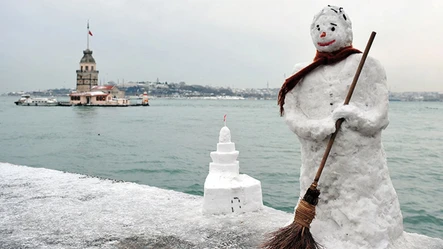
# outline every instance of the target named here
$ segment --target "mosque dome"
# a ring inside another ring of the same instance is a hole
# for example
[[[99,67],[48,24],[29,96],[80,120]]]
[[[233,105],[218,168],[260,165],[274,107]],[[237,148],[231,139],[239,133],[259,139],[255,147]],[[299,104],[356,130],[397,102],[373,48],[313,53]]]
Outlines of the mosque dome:
[[[84,55],[81,60],[80,63],[94,63],[94,64],[96,63],[93,57],[92,56],[93,51],[88,49],[87,49],[83,51]]]

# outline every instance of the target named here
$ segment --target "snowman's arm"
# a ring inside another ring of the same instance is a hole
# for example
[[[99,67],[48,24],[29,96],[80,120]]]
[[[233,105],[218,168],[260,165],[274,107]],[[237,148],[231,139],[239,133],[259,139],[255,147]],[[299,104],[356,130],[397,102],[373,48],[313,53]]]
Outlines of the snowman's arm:
[[[368,57],[356,87],[356,91],[360,91],[360,93],[353,101],[352,97],[348,106],[343,106],[336,109],[333,114],[334,118],[344,117],[347,121],[344,125],[365,135],[372,135],[387,127],[389,123],[388,114],[389,95],[387,86],[385,70],[378,61],[370,57]]]
[[[286,95],[284,108],[285,110],[285,116],[284,114],[285,121],[291,131],[295,133],[299,137],[303,139],[311,140],[320,141],[324,139],[335,131],[335,124],[331,114],[331,116],[321,120],[313,119],[309,118],[303,111],[300,107],[300,104],[297,96],[299,92],[295,89],[294,89]],[[296,73],[308,65],[310,63],[299,63],[294,66],[293,73]]]
[[[291,131],[292,131],[299,137],[303,139],[309,140],[320,141],[324,140],[328,135],[332,134],[335,130],[335,122],[331,115],[323,119],[312,119],[307,116],[300,107],[299,102],[297,96],[297,90],[289,92],[286,96],[285,101],[285,121]]]

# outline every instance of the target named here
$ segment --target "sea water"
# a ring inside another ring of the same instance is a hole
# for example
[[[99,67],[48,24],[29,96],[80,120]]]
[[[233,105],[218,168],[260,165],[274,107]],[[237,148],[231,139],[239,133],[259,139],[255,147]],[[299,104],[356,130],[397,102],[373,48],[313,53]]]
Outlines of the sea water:
[[[215,151],[220,129],[223,125],[223,116],[227,113],[227,124],[231,131],[232,139],[239,151],[240,171],[262,181],[264,205],[291,213],[298,200],[299,188],[300,147],[296,136],[287,128],[279,114],[275,100],[204,100],[152,99],[149,107],[127,107],[111,108],[89,107],[26,107],[13,105],[17,97],[0,97],[0,162],[39,167],[139,183],[196,195],[203,195],[203,186],[210,161],[209,152]],[[393,184],[398,194],[404,219],[405,230],[443,239],[443,168],[443,102],[390,102],[390,124],[383,134],[383,141]]]

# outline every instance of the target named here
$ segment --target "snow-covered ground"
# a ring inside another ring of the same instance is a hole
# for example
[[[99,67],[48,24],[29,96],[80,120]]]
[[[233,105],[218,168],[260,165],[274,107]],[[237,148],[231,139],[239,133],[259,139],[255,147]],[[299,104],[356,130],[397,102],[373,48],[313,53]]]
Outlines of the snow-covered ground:
[[[244,214],[224,215],[215,216],[202,214],[203,197],[186,194],[133,183],[120,182],[40,168],[36,168],[0,163],[0,248],[49,248],[192,248],[257,248],[267,233],[272,231],[292,220],[293,215],[266,207],[261,211]],[[443,249],[443,240],[405,232],[395,244],[397,249],[414,248]],[[339,248],[332,240],[323,244],[328,248]]]

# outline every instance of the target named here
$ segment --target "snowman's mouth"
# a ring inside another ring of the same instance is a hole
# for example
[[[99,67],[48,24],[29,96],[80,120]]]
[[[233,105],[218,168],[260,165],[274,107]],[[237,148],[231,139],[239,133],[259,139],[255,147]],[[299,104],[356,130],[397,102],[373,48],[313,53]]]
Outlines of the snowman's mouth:
[[[334,43],[336,40],[334,40],[327,42],[323,43],[319,42],[318,43],[319,46],[328,46]]]

